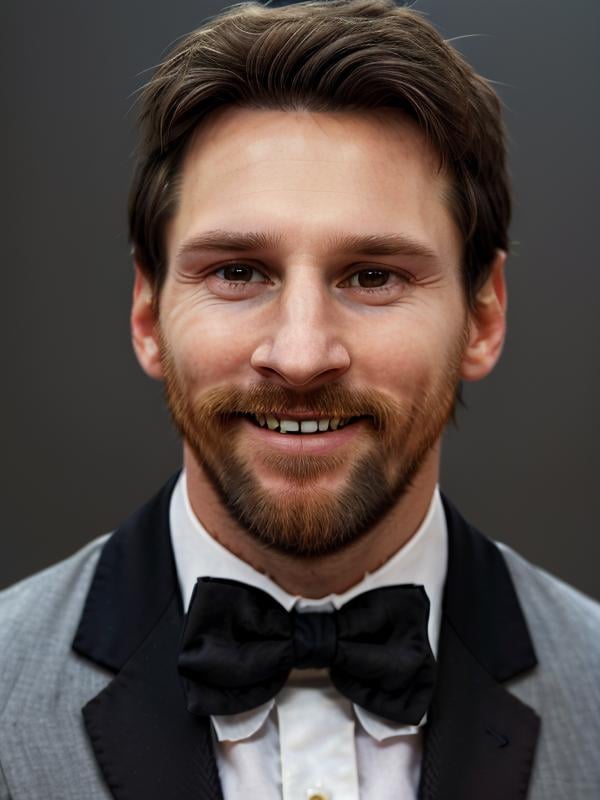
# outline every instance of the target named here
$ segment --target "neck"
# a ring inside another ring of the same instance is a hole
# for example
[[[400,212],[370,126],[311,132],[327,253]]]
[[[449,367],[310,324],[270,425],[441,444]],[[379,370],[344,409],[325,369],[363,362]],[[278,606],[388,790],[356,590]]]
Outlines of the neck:
[[[428,510],[439,475],[440,448],[438,444],[429,454],[410,487],[381,521],[360,538],[337,553],[316,558],[299,558],[277,552],[261,544],[232,518],[188,447],[184,447],[184,463],[186,471],[188,496],[194,513],[211,536],[227,549],[259,571],[267,575],[290,594],[310,598],[317,598],[345,592],[361,580],[365,574],[375,571],[406,544],[418,529]]]

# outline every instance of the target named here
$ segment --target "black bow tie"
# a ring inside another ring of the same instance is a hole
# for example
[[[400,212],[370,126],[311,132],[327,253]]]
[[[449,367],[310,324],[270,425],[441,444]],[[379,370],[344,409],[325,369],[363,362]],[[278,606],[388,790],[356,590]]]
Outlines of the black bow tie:
[[[391,586],[369,591],[354,598],[337,611],[320,613],[287,611],[266,592],[239,582],[214,578],[199,578],[196,584],[186,621],[178,664],[186,689],[188,711],[200,715],[222,715],[238,713],[258,707],[273,698],[283,686],[292,668],[329,668],[332,682],[339,692],[358,705],[378,715],[401,723],[417,725],[429,707],[435,679],[435,662],[427,636],[429,601],[423,587],[414,585]]]

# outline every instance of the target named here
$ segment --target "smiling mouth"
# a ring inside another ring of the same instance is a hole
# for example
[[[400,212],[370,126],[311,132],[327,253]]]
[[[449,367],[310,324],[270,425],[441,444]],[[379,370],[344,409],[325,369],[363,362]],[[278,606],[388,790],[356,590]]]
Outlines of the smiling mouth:
[[[286,417],[276,413],[261,414],[250,413],[240,415],[256,426],[282,434],[313,434],[324,433],[338,430],[365,417],[360,416],[344,417],[317,417],[310,419],[299,419],[292,416]]]

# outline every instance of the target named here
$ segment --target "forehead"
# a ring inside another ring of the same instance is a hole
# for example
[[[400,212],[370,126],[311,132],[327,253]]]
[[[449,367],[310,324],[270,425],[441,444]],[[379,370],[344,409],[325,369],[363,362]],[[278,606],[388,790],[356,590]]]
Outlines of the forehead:
[[[371,112],[320,112],[263,110],[228,107],[213,113],[197,130],[190,143],[182,166],[179,207],[168,233],[169,261],[178,245],[190,237],[211,229],[259,230],[263,227],[280,232],[282,245],[297,250],[299,246],[317,250],[338,233],[358,233],[366,235],[399,232],[423,242],[434,249],[460,248],[458,233],[445,202],[449,180],[439,171],[437,155],[414,123],[398,111],[385,109]]]

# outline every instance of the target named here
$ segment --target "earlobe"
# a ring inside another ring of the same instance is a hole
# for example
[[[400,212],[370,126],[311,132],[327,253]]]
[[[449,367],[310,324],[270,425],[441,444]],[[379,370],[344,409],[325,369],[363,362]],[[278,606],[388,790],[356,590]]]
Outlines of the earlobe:
[[[138,264],[135,264],[135,275],[130,322],[133,347],[139,363],[146,374],[155,379],[159,380],[163,377],[158,336],[158,323],[154,301],[154,293],[153,288],[148,279]]]
[[[504,267],[507,255],[505,251],[497,250],[489,276],[477,294],[475,306],[469,311],[469,337],[461,368],[461,377],[468,381],[480,380],[490,373],[500,357],[506,332],[506,310],[507,300]]]

